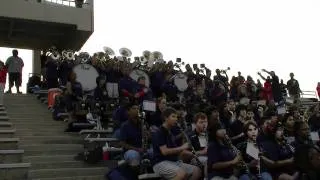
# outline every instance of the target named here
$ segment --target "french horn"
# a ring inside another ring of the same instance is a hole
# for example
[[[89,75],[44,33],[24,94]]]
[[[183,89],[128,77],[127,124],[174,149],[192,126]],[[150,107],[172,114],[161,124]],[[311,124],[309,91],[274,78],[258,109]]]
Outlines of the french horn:
[[[127,48],[121,48],[119,51],[119,52],[122,57],[126,57],[127,58],[132,56],[132,54],[131,50],[130,50]]]

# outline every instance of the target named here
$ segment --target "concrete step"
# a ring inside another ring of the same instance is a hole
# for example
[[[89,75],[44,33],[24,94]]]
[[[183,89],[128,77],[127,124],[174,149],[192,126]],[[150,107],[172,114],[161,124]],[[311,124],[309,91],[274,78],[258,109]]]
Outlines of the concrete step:
[[[13,124],[10,122],[8,122],[0,121],[0,130],[8,130],[13,129]]]
[[[10,129],[12,130],[0,130],[0,138],[12,138],[16,132],[16,130],[14,129]]]
[[[34,180],[103,180],[106,178],[102,175],[100,176],[83,176],[69,177],[65,177],[51,178],[47,178],[35,179],[31,179]]]
[[[28,180],[29,178],[29,167],[32,165],[29,163],[14,163],[12,164],[0,164],[0,179],[3,180]]]
[[[83,147],[71,148],[59,148],[59,147],[56,149],[47,149],[45,148],[46,144],[43,144],[41,149],[41,146],[40,145],[38,149],[30,150],[25,150],[25,155],[28,156],[41,156],[64,155],[76,155],[78,153],[83,151]]]
[[[45,163],[59,162],[70,161],[74,161],[76,154],[72,155],[58,155],[42,156],[24,156],[23,158],[23,162],[40,163],[40,162]]]
[[[0,116],[6,116],[7,115],[7,111],[2,111],[4,110],[0,111]]]
[[[49,169],[31,170],[29,173],[31,178],[34,179],[52,178],[53,177],[57,178],[64,177],[84,176],[102,176],[108,172],[109,170],[108,168],[104,167],[99,167],[95,168],[73,168],[53,169]]]
[[[0,150],[0,164],[17,163],[21,163],[22,161],[22,157],[24,153],[24,150]]]
[[[50,135],[52,136],[25,136],[20,138],[22,144],[26,144],[26,142],[33,144],[31,143],[53,144],[76,144],[83,143],[83,139],[79,138],[81,137],[63,136],[56,136]]]
[[[82,161],[77,161],[73,160],[75,161],[71,161],[55,162],[38,162],[32,163],[32,165],[31,170],[42,169],[51,169],[68,168],[81,168],[98,167],[110,167],[103,163],[102,163],[91,165],[86,163]]]
[[[59,134],[58,132],[56,133],[43,131],[39,132],[22,131],[18,131],[16,134],[17,137],[24,136],[45,136],[60,135],[64,135],[74,137],[79,137],[79,135],[75,132],[65,132],[63,133],[61,129],[59,129]],[[63,134],[61,134],[62,132]]]
[[[10,117],[9,119],[9,116],[0,116],[0,122],[5,121],[9,121]]]
[[[46,151],[54,149],[65,150],[71,150],[71,149],[76,151],[77,149],[82,148],[83,148],[83,145],[75,144],[29,144],[27,145],[19,145],[19,148],[26,150],[34,151],[38,151],[43,150],[41,151]]]
[[[18,148],[19,138],[0,138],[0,150],[16,150]]]

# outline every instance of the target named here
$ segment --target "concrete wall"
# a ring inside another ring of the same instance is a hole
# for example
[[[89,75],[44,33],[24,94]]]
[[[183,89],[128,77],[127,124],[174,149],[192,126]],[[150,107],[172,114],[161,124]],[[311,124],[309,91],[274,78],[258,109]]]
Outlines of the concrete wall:
[[[33,50],[32,55],[32,62],[33,72],[31,73],[35,73],[40,74],[41,72],[41,58],[40,60],[41,51],[37,50]]]
[[[89,5],[85,5],[84,8],[79,8],[64,6],[58,4],[50,3],[38,3],[37,0],[0,0],[0,16],[21,19],[36,20],[40,21],[61,23],[68,24],[74,24],[78,26],[78,30],[87,31],[93,32],[93,1],[88,1]]]

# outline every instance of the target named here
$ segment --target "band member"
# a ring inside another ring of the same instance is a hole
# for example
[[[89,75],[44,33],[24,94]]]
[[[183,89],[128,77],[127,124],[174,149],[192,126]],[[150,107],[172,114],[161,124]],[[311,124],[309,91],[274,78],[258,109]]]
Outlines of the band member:
[[[306,144],[313,144],[313,142],[310,138],[310,130],[308,125],[307,122],[301,121],[296,121],[294,125],[294,131],[295,141],[291,144],[296,148],[301,145]]]
[[[237,116],[236,120],[232,122],[232,124],[230,126],[230,134],[231,140],[232,140],[234,144],[238,144],[240,142],[244,140],[244,138],[243,127],[246,122],[246,115],[247,117],[246,110],[246,106],[242,105],[239,105],[237,108]]]
[[[134,97],[140,101],[138,102],[142,103],[143,100],[150,100],[152,98],[152,94],[151,89],[150,90],[147,86],[146,88],[146,80],[144,76],[142,76],[137,79],[137,86],[134,91]]]
[[[166,179],[171,179],[182,180],[187,179],[189,176],[191,180],[195,180],[200,179],[201,175],[201,170],[197,167],[192,165],[186,164],[178,160],[178,156],[185,150],[189,149],[189,145],[190,144],[186,143],[181,146],[177,145],[174,140],[175,137],[171,134],[170,129],[176,124],[177,120],[177,114],[176,109],[168,108],[163,111],[164,122],[158,131],[154,133],[152,142],[153,144],[154,156],[155,164],[153,167],[154,172]]]
[[[208,131],[209,139],[209,143],[207,152],[208,156],[207,165],[208,175],[208,179],[213,180],[237,180],[237,178],[234,174],[234,168],[240,161],[241,157],[240,155],[235,153],[231,147],[225,144],[226,130],[222,127],[220,123],[216,123],[218,124],[210,125],[210,129]]]
[[[240,180],[249,180],[253,179],[268,180],[272,180],[272,177],[260,163],[259,161],[253,158],[247,154],[247,147],[248,143],[250,143],[260,150],[259,145],[258,143],[257,145],[258,128],[257,124],[253,121],[250,121],[244,125],[243,130],[244,134],[246,138],[246,141],[239,144],[237,146],[240,151],[244,161],[247,163],[247,167],[249,168],[249,172],[246,172],[246,169],[241,169],[240,172]]]
[[[207,116],[203,113],[197,113],[194,118],[195,130],[190,133],[189,134],[189,138],[193,147],[195,151],[195,154],[201,163],[204,168],[205,172],[205,176],[207,176],[206,169],[207,171],[207,166],[206,168],[207,162],[207,152],[208,138],[207,133],[208,121]],[[194,159],[190,162],[195,165],[198,163],[194,160]],[[189,153],[191,153],[190,150]]]
[[[12,49],[12,56],[8,58],[6,62],[5,61],[5,65],[9,74],[9,89],[7,92],[7,93],[11,93],[11,90],[14,85],[16,86],[17,93],[21,93],[19,89],[20,85],[21,87],[22,77],[22,70],[24,66],[24,62],[23,61],[18,55],[18,50],[14,49],[13,51]]]
[[[147,120],[150,126],[160,127],[162,125],[163,121],[161,117],[162,117],[162,113],[166,107],[167,101],[165,97],[159,97],[156,102],[156,112],[155,112],[148,117]]]
[[[294,128],[295,122],[293,116],[292,117],[291,113],[286,113],[283,117],[282,123],[283,125],[284,131],[284,135],[288,143],[292,143],[294,140]]]
[[[292,179],[296,177],[297,175],[296,170],[293,165],[293,157],[294,149],[291,145],[287,143],[284,137],[283,130],[283,128],[278,124],[277,123],[271,132],[270,132],[273,136],[273,140],[267,141],[262,143],[263,155],[262,157],[261,155],[261,160],[266,166],[268,170],[272,175],[275,179],[282,180]]]
[[[299,180],[316,180],[320,179],[320,149],[318,146],[310,145],[302,145],[296,149],[294,157],[294,161],[299,170]]]
[[[125,151],[124,158],[130,166],[137,167],[140,163],[140,153],[143,153],[144,151],[142,148],[142,132],[141,127],[139,121],[139,106],[135,103],[131,103],[127,106],[128,114],[128,120],[122,124],[121,128],[120,129],[120,142]]]

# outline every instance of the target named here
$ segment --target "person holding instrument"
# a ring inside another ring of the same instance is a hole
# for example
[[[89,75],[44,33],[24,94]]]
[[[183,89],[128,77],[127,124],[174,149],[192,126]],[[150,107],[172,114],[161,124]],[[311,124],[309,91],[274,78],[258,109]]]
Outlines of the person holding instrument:
[[[243,169],[240,170],[240,180],[249,180],[253,179],[264,180],[272,180],[272,176],[268,173],[261,162],[260,162],[247,154],[247,147],[249,143],[250,143],[260,150],[259,144],[257,144],[258,128],[257,124],[253,121],[249,121],[244,125],[243,130],[246,141],[243,142],[238,144],[237,146],[240,151],[243,158],[245,162],[249,168],[249,174]]]
[[[181,161],[179,161],[178,157],[181,153],[190,148],[188,143],[183,144],[182,146],[178,146],[174,141],[175,137],[171,133],[171,128],[175,126],[177,121],[177,113],[175,109],[171,108],[166,108],[162,113],[164,121],[160,129],[153,134],[152,143],[153,143],[154,157],[155,164],[153,167],[154,172],[158,174],[162,177],[166,179],[183,180],[188,178],[192,180],[196,180],[200,179],[201,175],[201,171],[198,167],[188,164],[186,164]]]
[[[240,154],[236,154],[231,147],[226,145],[225,140],[226,134],[227,136],[226,131],[222,126],[220,123],[216,123],[212,125],[211,125],[209,130],[208,131],[209,143],[207,152],[208,156],[207,164],[208,178],[208,179],[213,180],[235,180],[239,179],[234,175],[234,169],[239,163],[241,159],[241,155]]]

